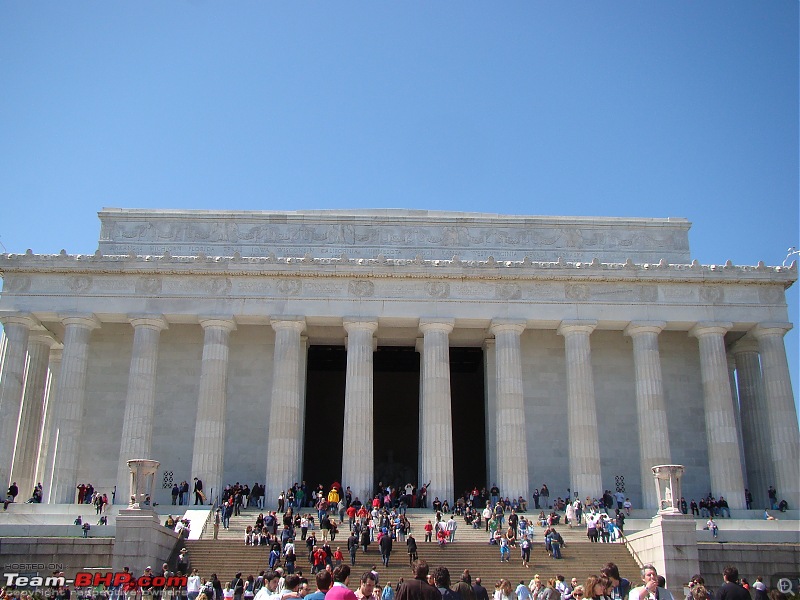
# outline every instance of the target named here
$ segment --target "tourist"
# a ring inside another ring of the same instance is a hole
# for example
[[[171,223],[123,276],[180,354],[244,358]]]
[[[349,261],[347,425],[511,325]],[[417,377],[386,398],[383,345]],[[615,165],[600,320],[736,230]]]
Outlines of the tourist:
[[[443,566],[439,566],[434,573],[434,579],[436,587],[441,596],[442,600],[462,600],[459,594],[450,589],[451,581],[449,570]]]
[[[631,583],[628,579],[621,577],[618,566],[614,562],[610,562],[605,565],[601,571],[601,575],[607,577],[613,587],[610,595],[612,600],[626,600],[631,588]]]
[[[715,600],[750,600],[750,595],[748,591],[739,584],[739,574],[737,568],[729,565],[724,568],[723,573],[723,578],[724,582],[722,586],[716,590]]]
[[[643,600],[656,598],[659,600],[674,600],[672,594],[667,589],[658,586],[658,574],[656,568],[650,564],[642,566],[641,573],[643,585],[635,588],[631,590],[628,596],[629,600]]]
[[[416,560],[412,567],[414,575],[413,579],[404,581],[397,593],[395,600],[441,600],[441,595],[438,590],[427,582],[427,577],[429,572],[429,568],[427,562],[423,560]],[[477,600],[489,600],[480,598]],[[337,600],[329,598],[326,600]]]
[[[593,575],[588,577],[584,587],[589,598],[596,600],[609,600],[608,590],[610,589],[611,585],[610,579],[604,576]]]
[[[718,535],[718,528],[717,524],[714,519],[712,515],[707,522],[705,529],[710,531],[715,539]]]
[[[515,600],[515,595],[511,583],[506,579],[501,579],[496,586],[494,595],[492,600]]]
[[[561,600],[561,596],[560,592],[556,588],[556,578],[551,578],[547,580],[547,584],[537,595],[536,600]]]
[[[773,516],[768,512],[767,508],[765,508],[764,511],[763,516],[763,520],[777,520],[777,518]]]
[[[355,595],[358,600],[380,600],[380,599],[376,591],[377,578],[375,572],[371,571],[367,571],[361,576],[359,588],[355,591]]]

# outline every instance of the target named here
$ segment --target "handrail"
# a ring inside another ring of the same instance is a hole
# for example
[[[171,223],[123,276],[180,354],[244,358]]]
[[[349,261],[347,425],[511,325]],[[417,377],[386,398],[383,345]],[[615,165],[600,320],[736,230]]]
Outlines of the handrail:
[[[620,532],[620,535],[623,542],[632,555],[637,564],[640,568],[644,566],[644,562],[640,558],[638,554],[632,546],[630,542],[624,532]]]

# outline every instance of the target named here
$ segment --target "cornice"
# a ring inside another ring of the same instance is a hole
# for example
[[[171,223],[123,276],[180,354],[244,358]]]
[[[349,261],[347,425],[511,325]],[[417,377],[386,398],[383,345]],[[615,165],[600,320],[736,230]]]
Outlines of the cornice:
[[[797,261],[788,266],[768,266],[761,262],[754,266],[733,265],[729,260],[723,265],[702,265],[696,260],[689,264],[669,264],[663,259],[658,263],[635,263],[630,259],[623,263],[604,263],[595,258],[592,262],[532,261],[527,257],[520,261],[497,261],[491,255],[485,260],[461,260],[456,256],[449,260],[393,259],[380,255],[371,259],[353,259],[344,255],[334,258],[318,258],[309,255],[278,257],[273,254],[266,257],[214,256],[173,256],[168,253],[160,256],[144,255],[104,255],[98,252],[93,255],[70,255],[64,251],[56,255],[41,255],[30,252],[23,254],[0,254],[0,274],[141,275],[177,275],[243,277],[265,276],[272,277],[445,279],[474,280],[506,280],[648,282],[782,285],[787,289],[798,279]]]

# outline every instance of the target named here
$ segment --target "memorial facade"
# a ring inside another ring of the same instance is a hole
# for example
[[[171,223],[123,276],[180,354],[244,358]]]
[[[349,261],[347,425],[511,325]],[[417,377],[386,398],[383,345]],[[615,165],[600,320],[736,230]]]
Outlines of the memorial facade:
[[[658,508],[651,470],[655,465],[684,464],[682,489],[686,499],[724,495],[732,509],[744,508],[744,488],[750,488],[760,509],[773,485],[792,508],[800,505],[798,421],[783,339],[789,328],[785,292],[797,279],[797,267],[703,265],[691,260],[686,219],[558,218],[403,210],[256,212],[103,209],[99,248],[94,255],[1,254],[0,317],[4,327],[0,381],[0,479],[17,482],[24,496],[41,480],[48,502],[74,502],[77,484],[91,482],[99,491],[127,490],[129,459],[157,459],[155,502],[169,503],[173,484],[199,477],[212,500],[226,483],[266,482],[268,503],[297,481],[326,485],[339,480],[364,500],[377,483],[430,483],[430,495],[450,499],[469,487],[499,485],[502,496],[530,498],[531,490],[547,482],[552,497],[578,494],[582,498],[620,489],[637,507]]]

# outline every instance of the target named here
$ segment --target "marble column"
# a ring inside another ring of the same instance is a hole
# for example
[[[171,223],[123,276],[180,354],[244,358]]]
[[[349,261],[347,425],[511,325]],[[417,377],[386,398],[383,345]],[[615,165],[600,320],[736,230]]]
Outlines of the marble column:
[[[765,412],[765,402],[763,392],[758,340],[751,335],[747,335],[734,344],[732,350],[736,366],[741,417],[743,441],[747,479],[747,486],[753,496],[754,502],[753,508],[757,510],[763,508],[762,504],[768,501],[768,487],[776,481],[769,442],[769,420]]]
[[[71,503],[75,501],[82,431],[91,332],[100,326],[99,320],[93,315],[69,315],[61,318],[65,328],[63,358],[57,389],[54,426],[51,432],[50,441],[53,459],[52,478],[49,491],[45,490],[51,503]]]
[[[751,331],[759,343],[763,386],[766,414],[762,413],[759,418],[767,417],[769,425],[769,440],[776,479],[773,484],[778,492],[778,500],[786,499],[791,509],[800,506],[800,477],[798,477],[798,466],[800,462],[800,435],[798,431],[798,420],[783,338],[786,332],[793,326],[789,323],[761,323]]]
[[[732,404],[733,405],[738,447],[740,452],[740,465],[742,466],[744,487],[748,488],[746,462],[744,448],[741,415],[741,409],[735,372],[736,372],[735,359],[732,353],[729,351],[726,356],[728,370],[729,384],[731,390]]]
[[[484,359],[484,388],[485,402],[484,411],[486,446],[487,482],[491,487],[498,481],[497,472],[498,451],[497,444],[497,375],[496,352],[496,343],[494,338],[486,338],[483,343]],[[522,494],[525,498],[529,497]]]
[[[151,459],[152,447],[152,434],[154,422],[156,382],[160,333],[169,326],[162,315],[139,315],[129,318],[134,330],[134,337],[127,389],[126,403],[121,438],[121,443],[116,483],[118,490],[125,489],[125,483],[130,476],[128,461],[135,459]],[[122,494],[116,494],[115,503],[126,504],[129,500]]]
[[[204,345],[203,349],[197,413],[192,460],[192,477],[200,479],[208,502],[212,502],[218,498],[221,491],[224,462],[227,394],[227,372],[229,352],[229,334],[237,328],[233,318],[209,317],[200,319],[200,323],[204,330]]]
[[[624,329],[624,334],[631,337],[633,344],[639,444],[640,469],[642,488],[642,507],[650,509],[658,509],[660,500],[656,495],[656,490],[647,482],[653,475],[652,467],[659,465],[667,465],[671,463],[671,458],[668,425],[664,396],[658,337],[667,323],[661,322],[632,322]]]
[[[701,322],[690,330],[689,335],[698,338],[699,344],[710,477],[710,488],[715,497],[724,496],[731,509],[745,509],[744,494],[744,485],[730,384],[728,376],[726,351],[724,336],[732,323]]]
[[[301,335],[305,328],[305,317],[281,317],[272,319],[270,323],[275,333],[275,340],[272,387],[268,435],[268,447],[266,461],[266,501],[270,505],[276,501],[280,491],[289,489],[294,483],[302,480],[303,423],[304,417],[302,387],[304,373],[301,369],[302,357]]]
[[[0,321],[3,325],[7,345],[0,382],[0,487],[7,488],[11,482],[12,462],[23,397],[27,359],[27,353],[31,329],[38,325],[38,321],[30,314],[19,313],[0,317]],[[21,495],[30,491],[20,490]]]
[[[43,408],[48,371],[49,356],[54,340],[48,335],[34,333],[30,336],[28,346],[28,366],[26,376],[24,394],[17,433],[11,479],[17,482],[21,497],[24,501],[31,497],[35,483],[36,468],[42,430]]]
[[[37,483],[51,480],[52,469],[52,457],[49,452],[51,448],[50,443],[53,426],[57,392],[57,384],[60,374],[63,355],[63,346],[59,344],[50,349],[47,381],[44,396],[42,429],[39,446],[35,479]]]
[[[343,443],[342,476],[341,484],[345,487],[350,486],[354,498],[358,497],[363,503],[367,504],[374,486],[374,436],[373,383],[374,360],[373,353],[373,335],[377,328],[377,321],[350,319],[345,319],[343,325],[348,334]]]
[[[573,492],[578,492],[580,498],[591,497],[600,498],[603,490],[600,463],[600,454],[595,395],[591,360],[590,336],[596,325],[596,321],[592,320],[561,321],[557,332],[565,338],[566,369],[567,379],[567,402],[569,445],[570,487]]]
[[[453,445],[449,348],[449,335],[454,326],[454,320],[436,320],[420,319],[419,328],[423,336],[422,361],[422,393],[420,399],[419,450],[421,458],[421,467],[418,481],[425,482],[432,481],[428,493],[431,498],[438,496],[443,502],[446,498],[450,504],[455,501],[454,490]]]
[[[495,337],[495,352],[497,385],[496,400],[497,424],[497,483],[502,495],[512,498],[529,496],[528,450],[522,377],[522,366],[520,337],[526,326],[525,321],[503,320],[492,320],[490,331]]]

